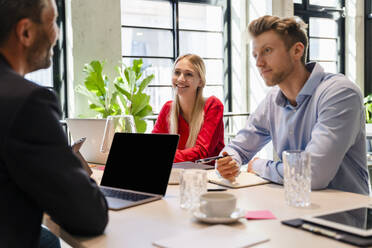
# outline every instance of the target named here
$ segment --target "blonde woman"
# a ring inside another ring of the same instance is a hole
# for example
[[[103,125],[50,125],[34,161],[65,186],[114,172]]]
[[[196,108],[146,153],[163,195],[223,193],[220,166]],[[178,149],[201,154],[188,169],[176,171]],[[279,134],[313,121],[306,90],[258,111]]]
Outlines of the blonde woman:
[[[203,97],[203,89],[206,83],[205,76],[205,66],[203,60],[198,56],[194,54],[187,54],[180,57],[175,61],[172,76],[172,84],[174,91],[174,100],[166,102],[161,110],[152,133],[165,133],[180,134],[180,139],[175,157],[174,162],[193,161],[199,159],[218,155],[224,146],[223,104],[216,97],[212,96],[207,99]]]

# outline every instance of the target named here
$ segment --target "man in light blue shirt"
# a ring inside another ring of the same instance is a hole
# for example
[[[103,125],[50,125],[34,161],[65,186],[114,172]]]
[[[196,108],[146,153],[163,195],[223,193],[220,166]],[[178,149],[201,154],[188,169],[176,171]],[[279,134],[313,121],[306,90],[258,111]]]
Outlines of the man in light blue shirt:
[[[318,63],[310,63],[305,65],[307,45],[307,38],[304,23],[293,18],[280,18],[272,16],[264,16],[253,21],[249,26],[249,31],[253,39],[253,55],[256,60],[256,65],[267,85],[274,87],[268,94],[248,120],[247,126],[239,131],[235,139],[225,147],[222,153],[233,155],[217,161],[217,169],[223,177],[233,181],[239,170],[239,165],[248,163],[248,170],[277,183],[283,184],[283,163],[253,157],[264,145],[271,141],[280,159],[284,150],[305,150],[311,154],[312,183],[312,189],[320,189],[329,188],[369,195],[369,178],[366,160],[365,118],[361,92],[357,85],[341,74],[326,73]]]

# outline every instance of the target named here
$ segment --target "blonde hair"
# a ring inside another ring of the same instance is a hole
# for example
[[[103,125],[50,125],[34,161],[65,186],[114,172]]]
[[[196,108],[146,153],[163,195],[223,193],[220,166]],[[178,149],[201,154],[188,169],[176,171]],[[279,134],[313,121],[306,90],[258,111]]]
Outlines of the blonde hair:
[[[300,42],[304,45],[304,52],[301,58],[302,63],[305,64],[306,62],[308,43],[308,39],[306,31],[307,25],[298,17],[282,18],[275,16],[266,15],[252,21],[248,26],[248,30],[251,36],[256,37],[265,32],[272,30],[279,35],[284,42],[288,50],[292,47],[295,43]]]
[[[198,74],[200,78],[201,82],[201,86],[197,88],[195,102],[194,106],[192,111],[191,118],[189,125],[189,136],[186,143],[186,148],[190,148],[194,146],[198,135],[204,120],[204,108],[205,100],[203,97],[203,89],[206,83],[205,76],[205,65],[201,57],[197,55],[193,54],[186,54],[177,58],[173,66],[173,72],[176,65],[180,60],[187,59],[191,63],[194,69]],[[177,134],[178,130],[178,120],[180,112],[180,107],[179,98],[176,91],[174,91],[174,98],[171,109],[169,117],[170,133]]]

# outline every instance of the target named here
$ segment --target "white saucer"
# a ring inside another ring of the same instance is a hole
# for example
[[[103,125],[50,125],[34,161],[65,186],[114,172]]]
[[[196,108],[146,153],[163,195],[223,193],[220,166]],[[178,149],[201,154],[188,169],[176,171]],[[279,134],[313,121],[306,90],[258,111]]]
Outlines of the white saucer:
[[[212,224],[227,223],[233,223],[237,221],[241,218],[245,217],[245,211],[242,209],[236,208],[232,214],[231,213],[230,217],[208,217],[203,213],[198,210],[193,213],[194,217],[199,221]]]

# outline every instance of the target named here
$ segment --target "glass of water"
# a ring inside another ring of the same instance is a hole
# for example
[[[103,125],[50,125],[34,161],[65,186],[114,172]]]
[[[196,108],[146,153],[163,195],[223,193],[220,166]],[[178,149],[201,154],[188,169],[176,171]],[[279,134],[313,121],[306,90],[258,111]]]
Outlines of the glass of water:
[[[106,122],[105,130],[104,131],[103,138],[101,143],[101,147],[100,152],[105,153],[109,152],[113,139],[115,133],[118,132],[135,133],[136,129],[134,119],[132,115],[119,115],[117,116],[108,116]]]
[[[200,197],[203,193],[207,192],[207,171],[198,169],[186,169],[181,171],[180,180],[180,204],[181,208],[188,210],[193,211],[199,208],[200,204]]]
[[[284,167],[284,185],[285,199],[286,203],[290,206],[299,207],[306,207],[310,205],[311,179],[311,164],[310,162],[311,158],[309,153],[305,151],[297,150],[290,150],[288,151],[283,151],[282,155],[283,159]]]

